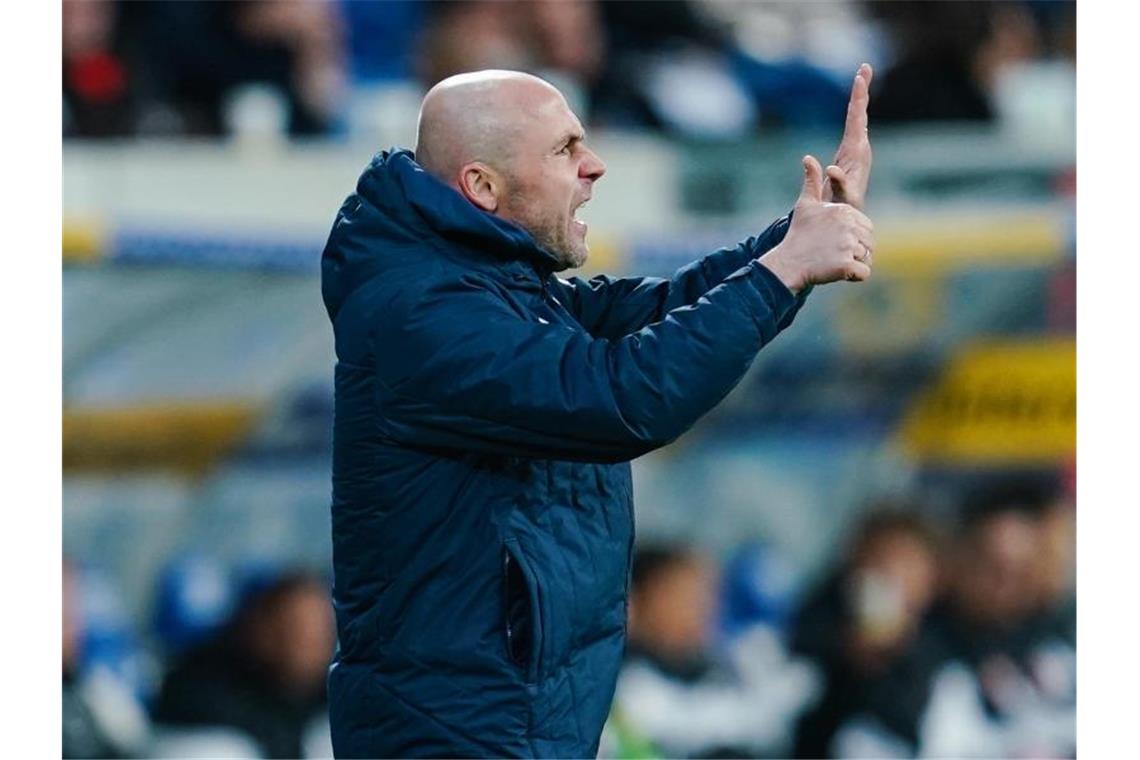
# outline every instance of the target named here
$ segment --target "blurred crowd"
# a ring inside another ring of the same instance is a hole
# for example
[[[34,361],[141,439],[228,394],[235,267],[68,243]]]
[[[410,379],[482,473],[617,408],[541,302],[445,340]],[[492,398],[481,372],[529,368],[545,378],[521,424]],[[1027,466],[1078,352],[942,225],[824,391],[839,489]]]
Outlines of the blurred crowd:
[[[627,654],[602,744],[601,757],[1075,757],[1075,506],[1072,476],[1035,471],[991,474],[962,489],[950,511],[917,501],[868,504],[829,567],[807,579],[773,541],[745,541],[721,559],[683,541],[639,544],[632,569]],[[324,682],[336,637],[327,580],[302,569],[259,566],[229,569],[200,554],[173,559],[156,585],[150,625],[141,631],[98,568],[66,562],[63,570],[63,757],[331,757]]]
[[[602,751],[608,757],[1012,757],[1067,758],[1076,756],[1075,506],[1072,485],[1050,473],[1022,472],[984,478],[961,494],[952,515],[934,513],[920,503],[871,505],[852,531],[844,553],[815,583],[798,589],[770,545],[744,544],[720,571],[696,548],[679,543],[643,547],[635,556],[629,627],[630,644]]]
[[[530,70],[555,82],[590,126],[639,128],[700,140],[738,139],[769,128],[831,126],[842,122],[851,75],[864,59],[876,66],[871,118],[876,125],[929,120],[990,122],[1000,117],[1004,100],[1027,98],[1026,85],[1040,92],[1049,85],[1049,76],[1025,76],[1026,68],[1075,65],[1075,3],[1045,0],[948,2],[837,0],[828,2],[717,0],[261,0],[154,2],[63,0],[63,132],[66,137],[217,136],[251,133],[302,136],[375,135],[394,119],[413,119],[420,95],[435,82],[457,72],[486,68]]]
[[[331,757],[325,681],[336,641],[328,581],[307,571],[290,568],[256,568],[233,572],[200,555],[173,560],[160,580],[155,599],[153,626],[140,631],[98,569],[65,562],[63,576],[63,677],[62,756],[66,758],[280,758]]]
[[[996,123],[1036,96],[1050,108],[1051,70],[1070,76],[1075,62],[1075,3],[1046,0],[762,2],[743,0],[237,0],[231,2],[63,0],[62,92],[64,138],[289,136],[388,140],[392,124],[413,122],[424,90],[459,71],[496,67],[532,71],[557,84],[591,128],[632,128],[696,140],[734,140],[781,128],[835,128],[842,122],[852,73],[863,60],[876,66],[870,118],[875,126],[930,121]],[[684,542],[640,544],[632,569],[627,656],[602,744],[602,757],[1075,757],[1075,505],[1071,479],[1036,472],[994,474],[960,490],[950,510],[923,500],[867,505],[829,568],[805,579],[795,558],[781,555],[777,536],[742,543],[725,557]],[[130,607],[101,567],[69,560],[63,567],[63,757],[331,757],[324,684],[336,637],[327,578],[298,567],[227,567],[201,554],[173,558],[141,612]]]

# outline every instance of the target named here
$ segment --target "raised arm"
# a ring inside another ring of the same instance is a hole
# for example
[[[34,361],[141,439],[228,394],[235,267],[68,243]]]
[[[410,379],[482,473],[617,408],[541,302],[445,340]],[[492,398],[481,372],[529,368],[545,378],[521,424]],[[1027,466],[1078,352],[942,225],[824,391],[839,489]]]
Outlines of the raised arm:
[[[758,258],[783,240],[790,222],[790,217],[783,217],[772,224],[758,236],[754,236],[733,247],[720,249],[681,268],[671,278],[649,277],[614,278],[603,274],[587,280],[576,277],[564,280],[552,278],[557,297],[594,337],[619,338],[660,320],[672,309],[692,303],[751,261]],[[779,327],[786,327],[804,300],[799,297]]]
[[[669,278],[614,278],[602,275],[586,280],[579,278],[555,281],[561,300],[591,334],[600,337],[617,338],[653,323],[673,308],[691,303],[754,258],[759,258],[781,242],[789,229],[791,214],[772,223],[762,234],[747,239],[735,247],[721,249],[682,268]],[[872,162],[872,154],[868,132],[869,89],[874,72],[869,64],[862,64],[855,75],[847,109],[844,132],[832,163],[828,166],[820,200],[850,205],[861,212],[864,208]],[[795,305],[783,318],[779,329],[789,326],[810,291],[810,285],[797,294]]]
[[[672,441],[721,400],[744,374],[758,351],[777,334],[779,322],[795,302],[790,292],[765,268],[754,260],[690,305],[675,309],[654,324],[617,340],[597,338],[567,326],[529,321],[510,308],[489,284],[472,278],[435,285],[401,299],[378,327],[375,342],[385,359],[378,365],[378,404],[382,412],[382,434],[405,445],[579,461],[625,461]]]
[[[816,283],[865,279],[871,272],[858,258],[871,243],[870,221],[851,206],[821,202],[823,175],[817,160],[806,158],[804,187],[786,238],[760,258],[751,260],[691,304],[676,307],[648,326],[618,339],[599,338],[568,326],[528,320],[509,306],[491,283],[472,276],[432,283],[385,283],[397,295],[372,333],[377,353],[377,403],[382,412],[382,434],[405,445],[580,461],[624,461],[671,442],[717,403],[738,383],[760,349],[776,335],[795,304],[794,294]]]

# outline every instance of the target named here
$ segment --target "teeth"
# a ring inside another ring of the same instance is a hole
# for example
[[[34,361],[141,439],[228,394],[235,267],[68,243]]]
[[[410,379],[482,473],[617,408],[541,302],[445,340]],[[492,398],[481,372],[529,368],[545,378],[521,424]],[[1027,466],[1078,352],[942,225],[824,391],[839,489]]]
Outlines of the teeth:
[[[579,203],[575,208],[572,217],[575,221],[579,221],[578,218],[578,211],[588,203],[590,199],[588,198]]]

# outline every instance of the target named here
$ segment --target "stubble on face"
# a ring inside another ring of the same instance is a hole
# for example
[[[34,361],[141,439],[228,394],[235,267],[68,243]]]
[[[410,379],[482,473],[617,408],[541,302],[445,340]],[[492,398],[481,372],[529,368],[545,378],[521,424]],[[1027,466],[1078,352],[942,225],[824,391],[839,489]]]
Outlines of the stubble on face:
[[[589,253],[585,239],[574,239],[570,231],[572,213],[568,210],[544,208],[531,200],[523,183],[516,177],[508,174],[508,200],[515,222],[529,232],[539,246],[556,257],[558,265],[557,271],[580,268],[586,261]]]
[[[548,176],[548,165],[554,166],[557,132],[580,127],[561,94],[544,80],[511,72],[485,72],[486,76],[445,84],[437,85],[426,98],[421,112],[417,152],[432,172],[448,181],[466,162],[477,161],[492,169],[502,181],[497,205],[484,209],[517,224],[530,233],[537,244],[554,257],[557,270],[580,267],[589,256],[582,225],[573,222],[575,209],[569,205],[581,191],[565,172],[574,168],[574,162],[561,156],[552,176]]]

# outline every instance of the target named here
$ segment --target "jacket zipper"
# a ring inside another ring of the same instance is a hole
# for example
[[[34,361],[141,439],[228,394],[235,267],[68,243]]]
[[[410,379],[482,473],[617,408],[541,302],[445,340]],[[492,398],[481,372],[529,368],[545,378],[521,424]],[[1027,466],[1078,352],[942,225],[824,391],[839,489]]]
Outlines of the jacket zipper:
[[[545,302],[549,295],[549,289],[546,276],[537,265],[531,262],[531,267],[539,281],[543,301]]]
[[[513,641],[513,631],[511,623],[511,618],[509,611],[505,616],[505,629],[507,641],[507,645],[508,657],[511,657]],[[510,579],[510,569],[511,561],[509,551],[504,550],[503,555],[503,575],[504,579]],[[504,603],[509,604],[508,594],[504,592]],[[504,583],[509,585],[509,580],[505,580]]]

